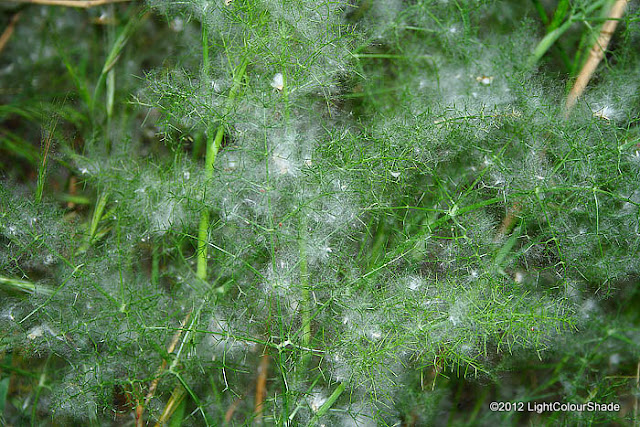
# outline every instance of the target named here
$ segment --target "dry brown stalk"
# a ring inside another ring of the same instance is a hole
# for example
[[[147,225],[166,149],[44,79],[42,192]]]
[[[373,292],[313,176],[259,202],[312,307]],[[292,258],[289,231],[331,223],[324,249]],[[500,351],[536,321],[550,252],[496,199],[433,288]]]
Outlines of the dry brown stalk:
[[[613,34],[620,19],[623,15],[629,0],[617,0],[609,12],[607,19],[603,25],[599,36],[589,52],[589,56],[578,76],[566,100],[565,107],[565,118],[567,117],[584,91],[588,83],[600,62],[604,58],[604,53],[607,48]]]
[[[164,359],[162,363],[149,386],[149,390],[145,398],[144,403],[138,403],[136,410],[136,427],[142,427],[144,424],[143,417],[144,409],[153,397],[156,389],[160,380],[160,376],[167,366],[167,361]],[[191,313],[190,311],[182,321],[179,328],[174,335],[167,349],[167,353],[172,353],[178,343],[185,326],[189,320]]]
[[[521,206],[519,202],[515,202],[511,207],[502,222],[499,229],[494,238],[494,241],[498,241],[504,236],[511,230],[516,219],[521,210]]]
[[[77,192],[77,180],[75,176],[71,175],[69,179],[69,188],[68,192],[70,196],[75,196]],[[75,208],[76,204],[74,202],[70,201],[68,202],[67,203],[67,209],[71,210]]]
[[[590,50],[588,58],[580,72],[570,92],[567,97],[565,105],[565,118],[567,118],[575,105],[578,99],[583,93],[594,72],[602,59],[614,32],[620,19],[623,15],[629,0],[617,0],[614,4],[609,12],[607,19],[603,25],[598,38]],[[511,227],[520,209],[519,204],[514,204],[503,220],[501,225],[495,237],[496,240],[502,237]]]
[[[236,399],[230,406],[226,412],[225,415],[225,423],[229,423],[231,420],[235,412],[242,401],[242,399]]]
[[[260,425],[262,421],[262,417],[264,401],[267,393],[266,387],[269,362],[269,355],[265,352],[261,357],[260,364],[258,368],[258,376],[256,384],[256,389],[254,411],[254,424]]]
[[[167,403],[162,413],[154,427],[158,427],[163,426],[168,422],[173,414],[186,397],[186,392],[183,386],[180,384],[174,388],[171,397]]]
[[[21,11],[13,15],[9,23],[0,37],[0,52],[2,52],[14,31],[21,14]]]

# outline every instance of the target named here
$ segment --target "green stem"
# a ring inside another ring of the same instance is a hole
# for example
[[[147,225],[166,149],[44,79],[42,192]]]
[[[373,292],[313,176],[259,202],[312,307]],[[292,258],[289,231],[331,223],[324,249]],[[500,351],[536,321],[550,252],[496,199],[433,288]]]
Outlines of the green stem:
[[[53,124],[49,128],[44,130],[44,140],[42,143],[42,152],[40,166],[38,172],[37,184],[35,196],[35,200],[37,204],[41,203],[42,199],[48,163],[48,158],[51,148],[57,123],[54,118]]]
[[[344,383],[340,383],[334,391],[324,403],[318,410],[314,416],[307,425],[308,427],[316,425],[320,419],[322,417],[328,412],[345,390],[346,387]]]
[[[43,367],[41,374],[40,374],[38,383],[35,391],[34,400],[32,404],[31,421],[31,426],[35,426],[38,425],[37,420],[37,413],[38,403],[42,390],[46,387],[47,375],[47,368],[52,355],[49,355]]]
[[[546,14],[546,12],[540,0],[532,0],[534,7],[538,13],[542,22],[545,26],[548,26],[549,22],[549,20]]]
[[[557,6],[551,21],[548,27],[548,32],[552,31],[559,27],[562,22],[568,15],[569,10],[570,6],[570,0],[560,0]]]
[[[306,213],[304,209],[300,209],[299,236],[300,275],[301,297],[302,301],[301,308],[302,332],[301,341],[303,347],[309,348],[311,340],[311,315],[313,308],[309,287],[309,278],[308,269],[307,250],[306,246],[307,242],[307,228]],[[285,133],[289,130],[290,106],[288,94],[288,78],[285,66],[283,68],[283,83],[282,94],[285,110],[284,116],[285,124]],[[301,363],[303,371],[308,364],[311,356],[310,352],[305,350]]]
[[[587,28],[583,32],[580,40],[578,49],[573,59],[570,79],[573,80],[580,72],[589,56],[589,53],[593,46],[598,40],[602,27],[607,20],[609,13],[615,2],[615,0],[607,0],[600,10],[600,13],[596,21],[600,23],[594,27],[585,23]]]
[[[568,12],[569,4],[569,0],[561,0],[556,9],[553,16],[552,21],[550,21],[540,0],[532,0],[542,22],[547,28],[547,33],[551,32],[559,26],[566,16]],[[563,47],[559,44],[554,45],[559,55],[561,60],[567,69],[567,70],[571,71],[573,67],[572,63]]]
[[[290,108],[288,93],[288,76],[286,71],[286,67],[283,67],[283,85],[282,94],[283,100],[285,107],[285,113],[284,115],[286,131],[288,132],[289,128]]]
[[[155,288],[158,284],[159,280],[159,267],[160,251],[159,244],[152,243],[152,256],[151,277],[151,281]]]
[[[223,116],[220,123],[215,130],[212,123],[209,124],[207,131],[207,142],[205,160],[205,176],[207,180],[211,179],[213,176],[215,160],[222,144],[224,133],[225,125]],[[208,243],[209,211],[206,205],[201,213],[198,232],[197,253],[197,268],[196,273],[198,278],[206,281],[207,275],[207,249]],[[226,113],[230,110],[245,74],[248,61],[244,60],[234,72],[234,81],[227,98]],[[202,28],[203,62],[203,74],[205,78],[209,75],[209,46],[208,37],[205,25],[203,23]]]
[[[307,241],[306,236],[306,218],[302,214],[300,221],[299,251],[300,255],[300,281],[302,292],[302,308],[301,312],[302,322],[302,346],[308,348],[310,343],[311,333],[311,306],[309,286],[308,266],[306,245]],[[303,360],[305,366],[308,359],[308,354]]]
[[[207,247],[208,235],[209,213],[207,208],[204,208],[201,214],[198,233],[197,268],[196,273],[197,277],[203,280],[206,280],[207,274]]]
[[[599,0],[590,5],[584,11],[584,12],[569,16],[565,23],[559,26],[546,34],[546,36],[538,43],[531,56],[528,63],[529,68],[533,68],[544,55],[567,30],[576,22],[587,18],[588,15],[606,3],[606,0]]]

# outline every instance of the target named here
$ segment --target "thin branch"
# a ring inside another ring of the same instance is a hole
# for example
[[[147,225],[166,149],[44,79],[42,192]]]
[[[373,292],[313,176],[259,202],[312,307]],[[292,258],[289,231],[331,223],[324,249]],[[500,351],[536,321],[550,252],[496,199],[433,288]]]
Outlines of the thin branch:
[[[179,406],[184,400],[186,396],[186,392],[184,388],[180,383],[174,389],[170,398],[157,422],[154,427],[158,427],[163,426],[170,420],[176,410]]]
[[[266,387],[269,362],[269,356],[266,352],[262,355],[258,371],[258,377],[256,385],[256,389],[254,411],[254,425],[261,425],[262,421],[262,418],[264,402],[267,392]]]
[[[609,15],[603,25],[599,36],[590,51],[589,56],[578,76],[567,98],[565,106],[565,118],[567,117],[584,91],[588,83],[600,62],[603,58],[608,45],[620,19],[623,15],[629,0],[617,0],[610,10]]]
[[[513,225],[519,213],[521,212],[522,208],[519,202],[512,203],[512,205],[507,214],[504,218],[494,238],[494,242],[498,241],[508,233],[513,227]]]
[[[225,414],[225,423],[229,423],[231,420],[235,412],[242,401],[242,399],[238,398],[240,399],[237,399],[232,403],[228,409]]]
[[[83,8],[85,9],[100,6],[107,4],[125,2],[134,1],[132,0],[8,0],[17,3],[26,3],[42,5],[53,6],[58,6],[79,8]]]
[[[14,31],[21,14],[21,12],[16,12],[12,17],[8,25],[0,37],[0,52],[2,52]]]
[[[136,426],[140,427],[144,425],[143,416],[144,409],[153,397],[156,389],[160,380],[160,376],[167,366],[167,361],[164,359],[149,387],[149,390],[144,400],[144,404],[139,403],[136,409]],[[167,349],[167,353],[172,353],[180,339],[182,333],[191,315],[190,311],[180,324],[180,326],[174,335]]]

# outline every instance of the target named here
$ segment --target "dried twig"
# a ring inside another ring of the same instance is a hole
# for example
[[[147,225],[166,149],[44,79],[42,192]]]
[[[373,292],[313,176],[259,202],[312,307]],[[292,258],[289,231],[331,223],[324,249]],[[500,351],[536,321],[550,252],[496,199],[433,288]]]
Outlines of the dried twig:
[[[161,415],[156,423],[154,427],[158,427],[163,426],[168,422],[178,407],[184,400],[186,396],[186,390],[179,383],[174,389],[172,393],[171,397],[167,403]]]
[[[12,17],[8,25],[0,37],[0,52],[2,52],[13,33],[22,12],[16,12]]]
[[[256,384],[256,389],[254,411],[254,424],[259,425],[262,423],[262,417],[264,400],[267,392],[266,389],[267,376],[269,361],[269,355],[265,352],[261,357],[260,364],[258,370],[258,376]]]
[[[599,36],[589,52],[589,56],[578,76],[566,100],[565,107],[565,117],[567,117],[579,98],[582,94],[596,69],[602,59],[617,25],[625,10],[628,0],[617,0],[610,10],[608,17],[603,25]]]
[[[90,8],[100,6],[107,4],[125,2],[134,1],[132,0],[8,0],[18,3],[26,3],[50,6],[61,6],[66,7],[85,8]]]
[[[69,187],[68,192],[70,196],[75,196],[77,193],[77,178],[73,175],[71,175],[69,179]],[[67,209],[72,210],[76,207],[76,203],[71,200],[67,202]]]
[[[565,107],[565,117],[566,119],[578,100],[584,91],[595,70],[602,59],[617,25],[625,10],[628,0],[617,0],[611,9],[605,22],[602,27],[599,37],[590,50],[589,56],[578,76],[566,100]],[[503,220],[494,240],[500,239],[512,226],[521,208],[516,202],[511,208]]]
[[[512,203],[513,204],[504,218],[494,238],[494,242],[498,241],[502,238],[511,230],[516,219],[522,208],[519,202]]]
[[[164,359],[149,387],[149,390],[145,398],[144,403],[139,403],[136,408],[136,427],[142,427],[144,424],[142,416],[145,408],[153,397],[156,389],[160,380],[160,376],[167,366],[167,361]],[[167,349],[167,353],[171,353],[173,352],[190,317],[191,313],[190,311],[181,323],[179,328],[174,335]]]
[[[242,399],[236,399],[230,406],[226,412],[225,415],[225,423],[229,423],[231,420],[235,412],[242,401]]]

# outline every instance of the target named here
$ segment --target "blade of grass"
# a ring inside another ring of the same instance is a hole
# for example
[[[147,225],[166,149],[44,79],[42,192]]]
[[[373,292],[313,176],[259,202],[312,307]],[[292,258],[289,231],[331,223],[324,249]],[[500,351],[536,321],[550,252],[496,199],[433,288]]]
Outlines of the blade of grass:
[[[148,17],[150,13],[146,8],[141,8],[138,13],[134,13],[131,18],[116,38],[108,54],[100,74],[89,104],[90,110],[93,114],[95,110],[95,103],[98,98],[104,82],[108,77],[112,80],[111,84],[107,81],[107,91],[113,91],[115,84],[115,75],[110,73],[120,57],[130,38]],[[108,93],[106,102],[108,115],[110,106],[112,108],[113,100],[109,101],[113,94]]]
[[[0,285],[8,286],[9,290],[22,292],[30,294],[36,294],[51,295],[53,291],[47,288],[37,286],[33,283],[27,280],[18,279],[14,279],[2,276],[0,276]]]
[[[12,153],[17,157],[24,159],[29,163],[34,166],[38,165],[41,161],[40,154],[34,146],[24,139],[12,132],[4,128],[0,137],[0,148]]]
[[[34,427],[38,425],[37,411],[38,407],[38,403],[42,390],[46,387],[47,375],[47,367],[52,356],[51,357],[51,353],[47,358],[42,369],[36,388],[32,405],[31,420],[31,426]]]
[[[306,403],[302,400],[300,400],[295,408],[291,413],[288,418],[290,422],[294,419],[297,413]],[[309,395],[312,393],[313,389],[321,378],[323,376],[321,375],[317,375],[314,379],[313,381],[307,389],[306,394]]]
[[[636,426],[640,424],[639,411],[640,381],[640,359],[637,364],[636,371],[635,382],[635,386],[636,390],[634,402],[634,417]]]
[[[3,419],[5,408],[6,406],[8,393],[9,389],[10,377],[7,377],[0,380],[0,419]]]
[[[99,223],[103,217],[104,210],[108,201],[109,197],[109,192],[103,192],[98,198],[96,202],[90,225],[88,240],[89,244],[91,244],[95,241],[96,235],[98,228]]]
[[[560,0],[548,27],[548,31],[552,31],[559,27],[568,15],[570,4],[570,0]]]
[[[158,427],[165,425],[166,422],[170,420],[169,426],[173,426],[177,427],[181,425],[184,417],[186,403],[186,399],[187,394],[185,389],[181,385],[177,385],[174,389],[169,400],[164,409],[155,426]]]
[[[503,266],[505,265],[507,260],[506,257],[510,253],[521,234],[523,227],[522,223],[512,234],[507,240],[503,246],[499,249],[495,256],[493,265],[493,269],[501,274],[505,274],[503,270]]]
[[[540,0],[532,0],[542,22],[547,28],[547,34],[559,27],[566,17],[569,10],[569,0],[561,0],[555,11],[551,21],[550,21]],[[554,44],[554,47],[557,51],[563,63],[570,72],[572,68],[572,64],[564,48],[559,44]]]
[[[582,12],[571,16],[567,19],[565,23],[547,33],[543,39],[538,43],[528,61],[528,67],[533,68],[540,60],[544,55],[568,29],[577,21],[586,19],[589,14],[606,3],[606,0],[600,0],[593,3]]]
[[[66,51],[63,47],[61,41],[57,39],[55,32],[53,36],[57,49],[57,51],[61,58],[65,66],[78,91],[80,97],[86,106],[91,107],[93,103],[93,99],[88,89],[86,82],[86,75],[81,77],[77,69],[67,55]]]
[[[207,255],[209,219],[209,211],[206,207],[202,210],[198,230],[197,255],[197,277],[206,281],[207,275]],[[207,180],[211,179],[213,175],[215,161],[222,144],[225,126],[224,122],[221,122],[214,131],[213,123],[209,123],[209,130],[207,133],[207,142],[205,160],[205,176]],[[228,113],[232,106],[245,74],[248,63],[247,59],[243,59],[239,66],[234,71],[233,84],[229,92],[226,104],[226,109]],[[206,25],[202,24],[203,72],[205,76],[209,74],[209,40]]]
[[[312,304],[310,296],[307,251],[307,226],[306,215],[304,214],[300,217],[299,230],[299,257],[300,273],[301,301],[302,334],[301,339],[303,347],[308,348],[311,340],[311,314],[313,310]],[[305,351],[299,366],[303,372],[305,371],[309,362],[311,354]]]
[[[346,387],[344,383],[340,383],[334,391],[324,403],[318,410],[314,416],[306,426],[309,427],[317,425],[319,419],[327,413],[338,399],[344,391]]]
[[[42,199],[48,163],[48,157],[50,153],[57,124],[57,120],[54,118],[52,124],[48,127],[51,129],[43,129],[43,135],[42,152],[40,157],[41,159],[38,175],[35,197],[35,202],[39,204]]]

